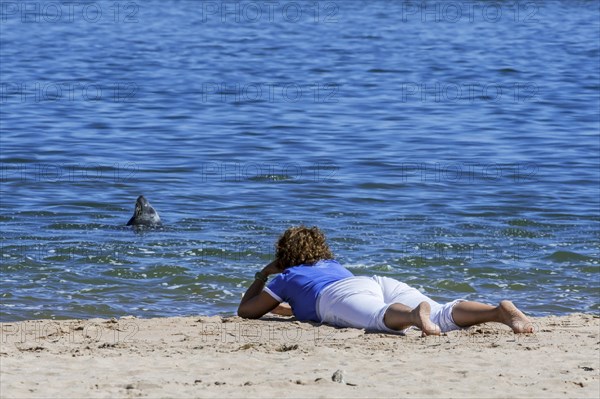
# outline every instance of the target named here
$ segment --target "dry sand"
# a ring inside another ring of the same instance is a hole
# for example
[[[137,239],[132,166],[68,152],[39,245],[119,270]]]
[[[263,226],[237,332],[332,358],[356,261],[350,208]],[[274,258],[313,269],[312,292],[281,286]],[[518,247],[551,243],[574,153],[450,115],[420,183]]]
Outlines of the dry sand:
[[[253,321],[238,318],[198,317],[147,319],[132,318],[53,321],[43,320],[1,324],[0,371],[0,394],[2,398],[17,398],[214,397],[346,397],[453,397],[498,398],[600,397],[600,317],[574,313],[564,317],[549,317],[533,319],[537,332],[532,335],[515,335],[504,326],[492,323],[438,337],[421,338],[418,331],[412,330],[405,336],[370,333],[356,329],[341,329],[304,323],[276,316]],[[331,381],[336,370],[343,370],[343,382]]]

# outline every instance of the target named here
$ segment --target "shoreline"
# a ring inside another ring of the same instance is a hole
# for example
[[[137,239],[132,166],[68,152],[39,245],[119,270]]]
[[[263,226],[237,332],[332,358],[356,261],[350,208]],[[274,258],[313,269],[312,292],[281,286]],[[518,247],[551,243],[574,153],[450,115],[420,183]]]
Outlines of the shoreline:
[[[116,319],[35,320],[0,323],[0,362],[2,371],[0,379],[0,398],[68,397],[321,397],[396,397],[400,396],[439,397],[597,397],[600,392],[600,316],[575,313],[567,316],[549,316],[531,319],[536,332],[530,335],[515,335],[504,325],[489,323],[444,335],[421,338],[418,330],[408,331],[406,335],[374,333],[348,328],[341,329],[273,315],[257,320],[247,320],[237,317],[201,316],[143,319],[127,316]]]

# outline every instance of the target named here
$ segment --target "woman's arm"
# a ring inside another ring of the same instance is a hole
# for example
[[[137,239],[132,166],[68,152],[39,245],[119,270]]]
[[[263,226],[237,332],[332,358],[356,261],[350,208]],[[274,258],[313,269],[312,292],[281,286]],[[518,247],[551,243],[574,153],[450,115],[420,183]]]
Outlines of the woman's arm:
[[[277,308],[280,302],[267,293],[263,291],[265,284],[264,280],[256,279],[247,290],[242,299],[238,308],[238,315],[241,317],[254,319],[262,317],[265,314]],[[278,260],[276,259],[263,268],[264,269],[260,272],[266,277],[273,274],[280,273]]]

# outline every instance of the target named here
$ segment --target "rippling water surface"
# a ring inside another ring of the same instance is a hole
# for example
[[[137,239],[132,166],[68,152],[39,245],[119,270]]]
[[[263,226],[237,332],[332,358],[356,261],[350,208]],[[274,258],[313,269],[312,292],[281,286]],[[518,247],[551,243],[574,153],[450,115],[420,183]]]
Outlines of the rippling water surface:
[[[1,265],[0,316],[3,321],[39,318],[107,317],[131,314],[141,317],[232,313],[257,269],[271,260],[274,239],[288,226],[301,223],[323,227],[338,258],[356,274],[380,274],[396,277],[443,301],[457,297],[494,302],[509,297],[531,315],[600,311],[599,230],[599,13],[597,1],[552,1],[498,2],[473,9],[448,7],[449,2],[432,2],[428,10],[400,1],[283,2],[259,14],[252,4],[190,1],[98,2],[63,9],[61,15],[41,1],[36,12],[10,7],[2,14],[0,59]],[[144,193],[166,222],[162,229],[137,233],[125,226],[138,195]]]

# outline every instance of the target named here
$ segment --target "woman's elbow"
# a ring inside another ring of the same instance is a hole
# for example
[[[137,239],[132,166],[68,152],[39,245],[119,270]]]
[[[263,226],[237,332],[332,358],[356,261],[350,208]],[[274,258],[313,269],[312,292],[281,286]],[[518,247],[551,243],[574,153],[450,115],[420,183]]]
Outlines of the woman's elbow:
[[[240,317],[248,319],[257,319],[261,316],[255,314],[247,309],[245,309],[240,306],[237,311],[237,315]]]

